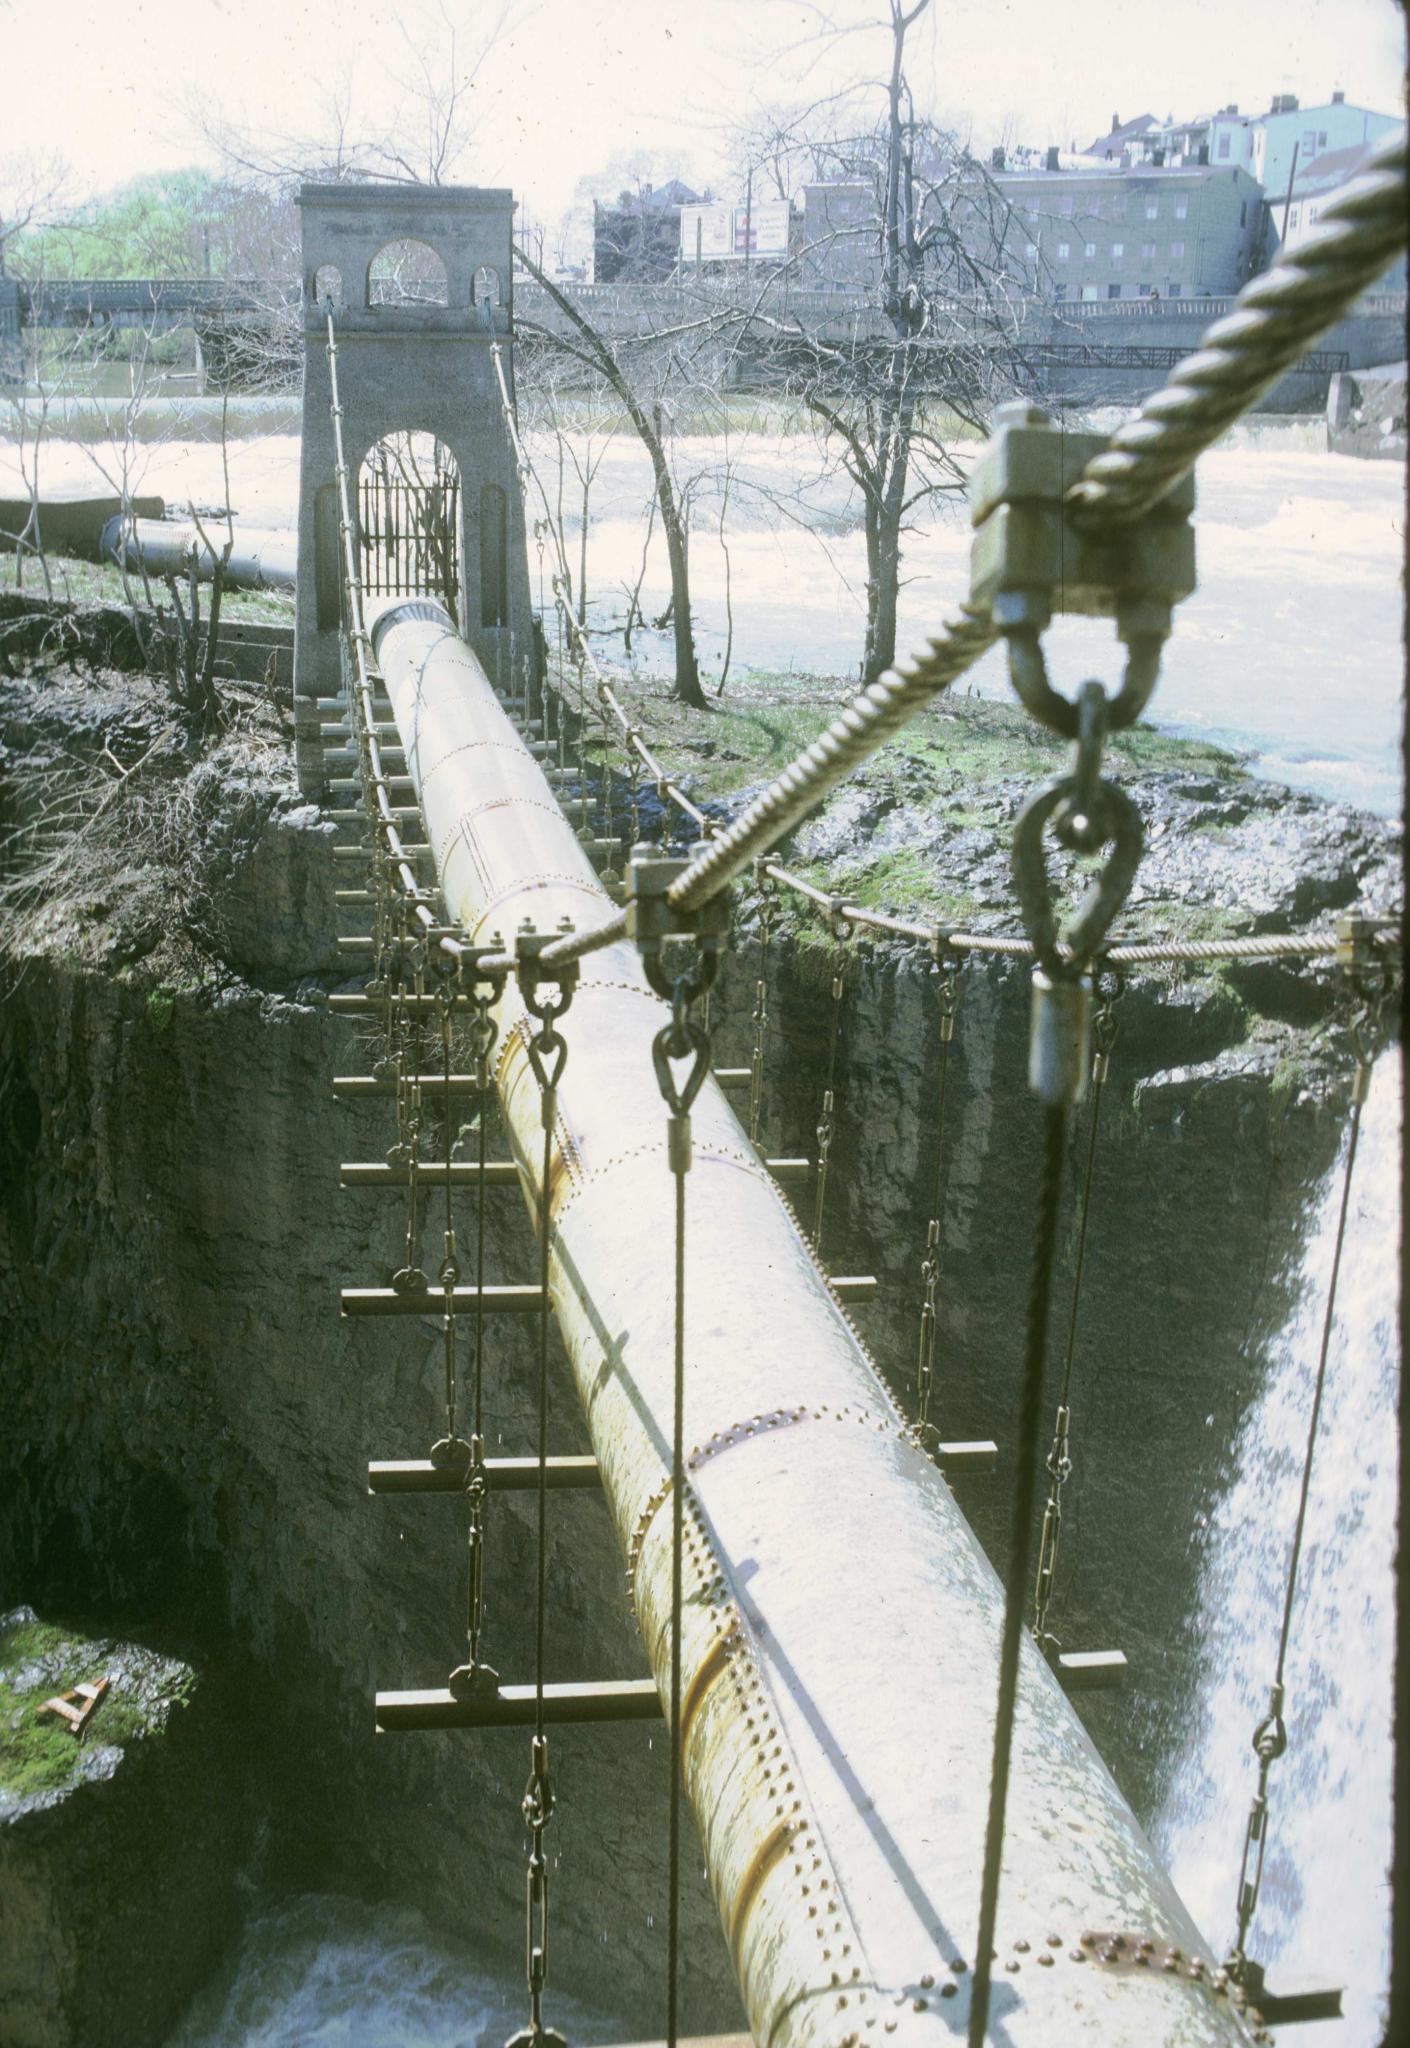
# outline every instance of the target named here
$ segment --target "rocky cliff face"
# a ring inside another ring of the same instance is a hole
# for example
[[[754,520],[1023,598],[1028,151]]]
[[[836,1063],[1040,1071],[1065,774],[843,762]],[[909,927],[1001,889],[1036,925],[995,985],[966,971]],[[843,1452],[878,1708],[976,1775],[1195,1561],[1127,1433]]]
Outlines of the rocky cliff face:
[[[240,1776],[212,1697],[218,1692],[181,1661],[136,1645],[39,1623],[31,1609],[18,1608],[0,1618],[0,2035],[10,2048],[51,2048],[52,2043],[98,2036],[135,2042],[161,2040],[222,1953],[235,1915],[236,1877],[246,1845],[240,1826]],[[106,1688],[80,1733],[43,1709],[47,1698],[95,1681]]]
[[[339,1321],[339,1284],[383,1284],[403,1250],[395,1196],[338,1190],[339,1160],[380,1157],[389,1141],[387,1105],[336,1105],[329,1077],[367,1069],[366,1026],[333,1016],[326,993],[339,974],[328,906],[343,879],[326,819],[297,800],[282,755],[230,752],[182,771],[184,953],[144,879],[84,920],[69,909],[16,934],[0,1042],[1,1253],[8,1391],[0,1424],[0,1601],[107,1618],[153,1644],[222,1649],[220,1682],[257,1758],[245,1819],[261,1822],[266,1881],[417,1904],[479,1951],[515,1956],[522,1935],[524,1735],[373,1736],[374,1689],[440,1683],[463,1649],[464,1530],[460,1502],[366,1498],[366,1459],[424,1455],[442,1420],[438,1333],[405,1320]],[[1283,1319],[1309,1190],[1337,1146],[1340,1095],[1307,1051],[1329,1005],[1315,976],[1133,987],[1113,1060],[1078,1336],[1075,1460],[1056,1622],[1068,1648],[1124,1647],[1134,1676],[1123,1702],[1094,1701],[1091,1725],[1140,1811],[1159,1789],[1161,1742],[1189,1683],[1196,1535]],[[992,1543],[1005,1511],[1035,1165],[1035,1113],[1025,1091],[1026,976],[1001,965],[964,976],[947,1109],[938,1414],[945,1435],[999,1440],[998,1472],[956,1482],[981,1533]],[[824,1253],[838,1270],[877,1272],[881,1300],[856,1316],[882,1371],[910,1398],[939,1065],[932,967],[916,950],[861,948],[847,995]],[[665,1754],[647,1730],[628,1728],[556,1735],[554,1979],[654,2032],[663,1977]],[[592,1496],[558,1495],[552,1512],[550,1653],[553,1676],[612,1677],[643,1671],[607,1518]],[[811,1151],[831,1017],[827,944],[798,930],[776,943],[767,1125],[770,1150]],[[486,1652],[507,1680],[531,1671],[531,1500],[491,1502]],[[491,1451],[532,1448],[532,1334],[507,1319],[494,1327],[488,1396]],[[691,1885],[685,2019],[693,2031],[737,2023],[728,1962],[703,1885]],[[755,966],[747,928],[718,1004],[720,1062],[746,1058]],[[530,1277],[533,1243],[513,1190],[492,1196],[490,1279]],[[552,1449],[586,1448],[564,1375]],[[116,2039],[90,2011],[86,2040]],[[43,720],[26,701],[30,755]]]

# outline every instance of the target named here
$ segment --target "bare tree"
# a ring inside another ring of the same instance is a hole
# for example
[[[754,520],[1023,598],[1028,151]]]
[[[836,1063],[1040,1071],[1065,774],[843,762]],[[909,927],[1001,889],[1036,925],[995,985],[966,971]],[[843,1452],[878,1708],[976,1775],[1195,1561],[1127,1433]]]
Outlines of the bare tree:
[[[953,139],[916,114],[905,67],[907,38],[931,0],[886,0],[883,27],[891,44],[880,119],[849,126],[846,107],[834,97],[820,106],[815,128],[798,112],[757,123],[755,140],[768,142],[780,167],[807,153],[823,184],[848,194],[848,203],[826,209],[794,258],[803,271],[841,272],[865,297],[871,311],[850,343],[822,340],[799,321],[782,321],[762,303],[750,319],[754,334],[772,340],[783,377],[855,483],[861,498],[867,562],[864,680],[874,681],[894,662],[903,534],[916,507],[940,492],[962,490],[965,477],[943,432],[946,413],[981,428],[997,388],[1013,373],[1021,311],[1006,264],[1008,207],[989,176]],[[965,224],[965,208],[988,216],[986,235],[975,235]]]
[[[517,330],[546,349],[578,364],[614,392],[648,455],[667,553],[671,586],[671,618],[675,651],[675,696],[695,708],[706,708],[694,638],[689,569],[688,514],[668,454],[663,386],[679,366],[682,333],[641,337],[653,347],[633,351],[638,364],[651,360],[656,389],[645,391],[644,380],[624,367],[622,345],[602,333],[530,256],[520,249],[515,254],[525,270],[539,284],[567,323],[567,333],[519,319]],[[724,325],[737,324],[737,313],[688,322],[685,330],[698,344],[707,330],[718,335]]]
[[[8,275],[15,245],[22,236],[51,226],[63,214],[69,181],[67,168],[57,154],[41,158],[29,152],[0,157],[0,278]]]

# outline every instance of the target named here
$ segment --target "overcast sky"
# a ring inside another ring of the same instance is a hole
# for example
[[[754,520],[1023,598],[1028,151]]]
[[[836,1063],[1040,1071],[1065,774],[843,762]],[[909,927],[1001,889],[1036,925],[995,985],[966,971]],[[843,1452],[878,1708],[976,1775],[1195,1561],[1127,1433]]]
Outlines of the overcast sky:
[[[55,150],[69,161],[75,194],[106,188],[139,173],[209,159],[194,96],[218,117],[292,135],[325,132],[333,93],[351,96],[353,129],[391,118],[400,105],[410,135],[418,52],[439,73],[453,23],[462,64],[508,7],[473,87],[474,141],[456,168],[461,181],[509,184],[543,218],[567,207],[580,177],[640,149],[653,152],[658,172],[675,159],[688,182],[724,186],[724,131],[754,104],[807,100],[881,74],[888,38],[864,27],[883,11],[881,0],[675,0],[404,0],[127,0],[0,0],[0,154]],[[1342,88],[1351,102],[1396,112],[1402,95],[1404,16],[1393,0],[1071,0],[938,0],[912,41],[909,69],[918,104],[986,144],[1002,131],[1034,143],[1088,141],[1119,115],[1207,112],[1229,101],[1261,111],[1275,92],[1292,91],[1309,105]],[[824,18],[849,32],[820,37]]]

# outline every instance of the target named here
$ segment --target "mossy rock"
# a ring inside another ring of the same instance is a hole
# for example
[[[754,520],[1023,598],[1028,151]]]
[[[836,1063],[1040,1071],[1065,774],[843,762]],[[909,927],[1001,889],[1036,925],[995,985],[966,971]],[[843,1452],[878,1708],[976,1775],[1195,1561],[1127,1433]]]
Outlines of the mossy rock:
[[[133,1645],[84,1636],[37,1619],[31,1609],[21,1607],[0,1618],[0,1823],[33,1801],[67,1793],[83,1783],[112,1775],[130,1746],[162,1733],[174,1713],[189,1705],[195,1683],[195,1672],[179,1661]],[[81,1735],[76,1738],[64,1720],[38,1712],[47,1699],[100,1677],[109,1679],[108,1691]]]
[[[163,2040],[234,1930],[234,1875],[242,1845],[238,1809],[213,1707],[191,1665],[149,1648],[39,1620],[27,1607],[0,1618],[0,2038],[8,2048],[121,2048]],[[39,1710],[50,1697],[105,1677],[109,1688],[81,1734]]]

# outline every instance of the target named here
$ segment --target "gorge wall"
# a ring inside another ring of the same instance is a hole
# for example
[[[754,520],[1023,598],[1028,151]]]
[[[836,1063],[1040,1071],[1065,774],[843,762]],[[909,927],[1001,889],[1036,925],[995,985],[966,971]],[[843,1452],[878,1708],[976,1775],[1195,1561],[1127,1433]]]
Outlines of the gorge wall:
[[[423,1455],[442,1418],[439,1333],[401,1320],[339,1321],[339,1284],[381,1284],[400,1259],[401,1208],[393,1195],[338,1190],[339,1160],[380,1157],[390,1139],[388,1106],[335,1103],[329,1077],[368,1068],[368,1027],[334,1016],[333,829],[279,771],[269,779],[212,776],[190,910],[222,965],[190,983],[159,980],[143,961],[78,957],[42,933],[12,961],[0,1037],[0,1280],[9,1303],[0,1440],[0,1604],[108,1623],[218,1673],[248,1812],[249,1857],[267,1883],[417,1905],[478,1954],[518,1958],[523,1926],[523,1734],[374,1736],[375,1689],[440,1683],[463,1646],[464,1525],[458,1501],[366,1498],[366,1459]],[[1067,1648],[1123,1647],[1133,1668],[1126,1694],[1084,1704],[1089,1725],[1139,1814],[1160,1794],[1162,1738],[1190,1682],[1198,1532],[1287,1312],[1310,1192],[1336,1154],[1343,1094],[1304,1053],[1329,999],[1316,976],[1250,974],[1233,980],[1135,985],[1124,1000],[1104,1119],[1078,1345],[1074,1455],[1055,1621]],[[1024,1087],[1028,981],[1018,968],[986,964],[965,974],[950,1076],[937,1413],[945,1436],[997,1438],[998,1470],[955,1483],[990,1551],[1002,1550],[1036,1156],[1036,1113]],[[881,1298],[854,1318],[882,1369],[909,1403],[931,1182],[938,1053],[932,965],[918,950],[860,948],[848,1001],[823,1255],[839,1270],[877,1273]],[[664,1971],[666,1766],[661,1737],[630,1727],[555,1735],[553,1981],[656,2033]],[[643,1671],[614,1540],[593,1496],[564,1494],[551,1503],[550,1676],[633,1677]],[[831,1020],[826,946],[792,929],[776,940],[766,1124],[769,1151],[811,1152]],[[532,1673],[532,1496],[491,1500],[485,1651],[507,1681]],[[728,1957],[695,1862],[686,1918],[685,2024],[694,2032],[739,2024]],[[533,1446],[533,1332],[508,1318],[491,1326],[490,1451]],[[755,943],[746,925],[716,1006],[719,1063],[747,1060]],[[529,1278],[534,1247],[516,1194],[492,1195],[490,1279]],[[586,1448],[563,1374],[551,1449]]]

